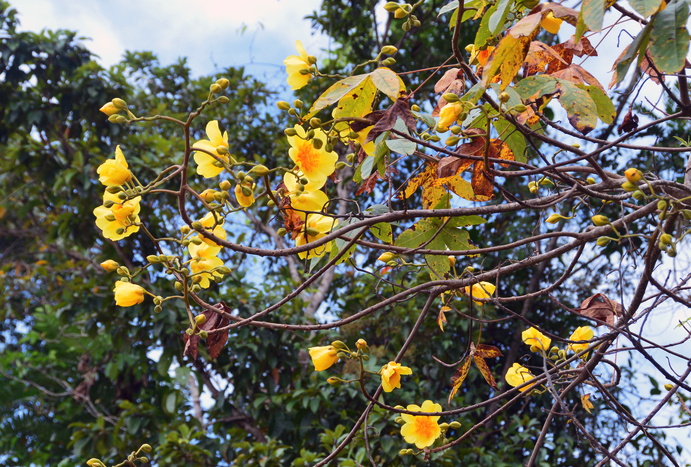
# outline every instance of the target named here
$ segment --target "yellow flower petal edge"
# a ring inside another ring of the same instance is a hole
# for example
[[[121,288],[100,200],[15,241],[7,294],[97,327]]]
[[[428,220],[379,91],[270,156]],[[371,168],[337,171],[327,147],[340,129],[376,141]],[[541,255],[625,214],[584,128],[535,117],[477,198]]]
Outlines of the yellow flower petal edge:
[[[469,286],[465,288],[466,295],[470,296],[472,291],[472,296],[474,300],[476,298],[481,299],[485,299],[489,298],[493,295],[496,288],[494,284],[488,282],[482,281],[482,282],[472,285],[472,288]],[[480,305],[484,305],[484,302],[473,300],[476,304]]]
[[[297,40],[295,45],[299,55],[289,55],[284,61],[288,75],[287,81],[293,91],[305,86],[312,77],[312,73],[305,74],[299,73],[303,70],[307,70],[310,68],[309,57],[300,40]]]
[[[585,341],[593,339],[594,335],[593,329],[587,326],[583,326],[577,328],[572,334],[569,338],[570,341]],[[587,343],[582,343],[578,344],[569,344],[568,348],[577,353],[578,353],[588,348],[591,345]],[[587,353],[583,356],[587,357]]]
[[[227,131],[221,135],[217,120],[208,123],[206,127],[206,131],[208,140],[201,140],[195,143],[192,148],[201,149],[216,155],[216,157],[226,162],[229,161],[229,154],[220,154],[217,147],[222,147],[229,148]],[[197,173],[205,178],[213,178],[220,174],[225,169],[216,165],[218,160],[206,152],[196,151],[193,155],[194,159],[197,164]]]
[[[527,330],[523,331],[522,336],[522,342],[530,346],[535,346],[542,349],[544,352],[548,352],[550,348],[551,343],[551,339],[543,334],[535,328],[533,326]]]
[[[438,423],[439,416],[416,416],[408,414],[400,414],[405,423],[401,428],[401,434],[407,443],[415,444],[418,449],[423,449],[432,445],[441,434],[441,429]],[[407,410],[413,412],[426,412],[430,413],[443,411],[441,405],[433,403],[432,401],[426,400],[421,407],[414,405],[408,405]]]
[[[115,159],[111,159],[107,160],[97,168],[97,172],[99,175],[99,181],[106,186],[120,186],[132,179],[132,175],[129,169],[124,155],[118,145],[115,150],[116,155]]]
[[[408,375],[412,374],[412,370],[408,367],[402,366],[398,363],[391,361],[384,366],[381,370],[382,387],[385,392],[392,392],[395,388],[399,388],[401,387],[400,383],[401,375]]]
[[[309,214],[306,221],[303,229],[296,238],[296,246],[301,246],[314,241],[321,239],[334,229],[338,225],[338,221],[330,217],[318,214]],[[332,242],[329,242],[324,245],[319,246],[307,251],[298,253],[298,255],[302,260],[306,257],[309,259],[316,257],[320,257],[331,251]],[[308,233],[307,229],[314,229],[315,235]]]
[[[116,304],[122,307],[127,307],[142,303],[144,300],[145,289],[140,286],[129,282],[117,281],[113,290],[114,292]]]
[[[336,349],[332,346],[322,346],[316,347],[309,348],[309,353],[316,371],[323,371],[334,365],[339,359]]]
[[[517,363],[514,363],[512,367],[507,371],[505,378],[506,382],[513,387],[519,386],[525,383],[534,379],[534,375],[532,375],[528,369],[524,367]],[[530,389],[535,385],[529,385],[519,389],[522,393],[523,392]]]

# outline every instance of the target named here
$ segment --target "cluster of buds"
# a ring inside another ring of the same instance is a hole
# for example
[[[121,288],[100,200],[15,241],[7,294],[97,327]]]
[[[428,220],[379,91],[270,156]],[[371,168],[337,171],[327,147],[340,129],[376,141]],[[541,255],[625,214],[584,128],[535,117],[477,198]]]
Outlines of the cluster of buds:
[[[131,115],[128,110],[128,105],[123,99],[115,98],[111,101],[102,106],[99,110],[108,116],[108,120],[112,123],[128,123],[128,118],[118,114],[124,111]]]
[[[403,4],[399,4],[393,1],[385,4],[384,9],[390,13],[394,13],[394,17],[397,19],[408,17],[406,21],[402,26],[403,31],[409,31],[413,27],[420,27],[421,23],[416,16],[411,14],[413,9],[412,5],[407,3]]]
[[[122,465],[136,466],[135,460],[143,464],[148,463],[149,459],[145,456],[137,457],[142,453],[148,453],[152,451],[152,447],[148,444],[143,444],[136,452],[132,452],[127,458],[124,462],[120,463],[117,467],[124,466]],[[92,458],[85,463],[90,467],[107,467],[102,461],[96,458]]]
[[[224,78],[220,78],[214,83],[210,85],[210,95],[218,94],[229,87],[230,83],[228,79]],[[222,104],[226,104],[229,102],[229,98],[225,96],[221,96],[216,99],[216,101]]]

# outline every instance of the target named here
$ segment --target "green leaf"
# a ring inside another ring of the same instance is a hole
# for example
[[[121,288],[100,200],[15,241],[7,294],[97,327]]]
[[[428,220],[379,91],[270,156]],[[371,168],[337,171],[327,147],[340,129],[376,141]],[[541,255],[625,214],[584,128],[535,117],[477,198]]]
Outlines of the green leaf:
[[[363,82],[367,78],[371,75],[367,74],[363,74],[361,75],[351,76],[334,84],[325,91],[314,103],[310,109],[310,115],[314,114],[320,110],[330,105],[335,103]]]
[[[561,90],[559,101],[562,106],[567,112],[571,125],[582,133],[586,134],[594,129],[597,123],[597,106],[588,93],[570,81],[559,79]]]
[[[648,17],[654,13],[658,10],[663,0],[628,0],[628,2],[634,10],[644,17]]]
[[[450,264],[448,256],[440,255],[425,255],[425,260],[432,271],[430,275],[433,280],[443,279],[450,269]],[[429,244],[423,247],[427,249],[438,250],[444,250],[446,246],[442,233],[439,233]],[[434,235],[439,227],[437,227],[432,231],[432,235]]]
[[[444,14],[454,10],[458,8],[459,4],[458,0],[452,0],[452,1],[441,8],[438,14],[438,18],[439,17]]]
[[[606,0],[584,0],[580,13],[583,19],[584,24],[592,31],[601,31],[605,10]]]
[[[392,235],[392,229],[390,223],[380,223],[373,225],[370,229],[371,233],[378,239],[387,243],[392,243],[393,240]]]
[[[489,23],[490,19],[496,11],[496,5],[492,5],[483,16],[475,38],[474,44],[475,50],[479,50],[486,45],[489,39],[493,36],[491,32],[489,27]]]
[[[688,52],[690,37],[686,25],[689,15],[689,7],[685,0],[674,0],[669,2],[664,10],[656,14],[650,40],[650,51],[653,61],[658,69],[664,73],[677,73],[684,67],[686,56]]]
[[[337,105],[332,112],[332,116],[336,119],[350,117],[361,117],[370,112],[377,90],[377,89],[369,75],[360,84],[355,87],[340,99]],[[334,126],[340,132],[348,131],[349,126],[347,122],[339,122]]]
[[[168,376],[168,371],[172,362],[174,356],[175,350],[171,347],[166,347],[159,358],[159,360],[157,363],[157,369],[158,373],[162,376]]]
[[[438,226],[428,219],[422,219],[410,228],[401,233],[396,240],[395,246],[398,246],[408,248],[416,248],[423,244],[431,239]]]
[[[165,406],[164,404],[165,409],[169,414],[173,414],[175,413],[176,403],[176,392],[172,392],[167,395],[167,396],[165,400]]]
[[[436,124],[434,117],[430,114],[425,113],[421,112],[411,111],[412,114],[416,117],[420,119],[429,127],[434,127]]]
[[[649,36],[656,18],[653,18],[639,33],[634,39],[634,41],[627,47],[626,51],[615,63],[615,67],[616,77],[615,84],[619,84],[624,79],[631,64],[638,53],[642,45],[647,42]]]
[[[373,71],[370,75],[375,86],[394,101],[398,99],[401,86],[399,78],[397,74],[388,68],[384,67],[380,67]]]
[[[488,22],[488,26],[489,32],[493,35],[497,35],[501,30],[506,20],[507,15],[509,11],[512,0],[500,0],[496,5],[496,9],[491,15]]]
[[[616,110],[610,98],[597,86],[592,86],[578,85],[578,87],[586,91],[596,105],[599,118],[606,124],[612,124],[616,115]]]
[[[371,174],[374,166],[375,157],[373,156],[367,156],[367,157],[363,162],[361,165],[361,171],[360,175],[362,180],[368,179]]]
[[[418,147],[415,142],[402,138],[398,138],[400,139],[388,140],[385,141],[386,146],[392,151],[404,155],[412,155]]]
[[[524,135],[516,130],[515,126],[501,117],[497,117],[493,122],[493,125],[500,136],[501,140],[507,144],[513,153],[516,161],[525,163],[527,159],[525,155],[525,151],[527,146]]]
[[[557,79],[551,77],[540,75],[530,76],[521,80],[513,89],[524,99],[533,98],[534,96],[537,98],[556,92]]]
[[[463,226],[467,227],[468,226],[478,225],[486,223],[487,221],[486,219],[476,215],[472,215],[468,216],[460,216],[454,217],[446,224],[445,228],[453,228]]]
[[[443,240],[446,246],[451,250],[469,250],[476,249],[476,247],[470,243],[469,234],[468,230],[453,228],[446,225],[439,235]]]

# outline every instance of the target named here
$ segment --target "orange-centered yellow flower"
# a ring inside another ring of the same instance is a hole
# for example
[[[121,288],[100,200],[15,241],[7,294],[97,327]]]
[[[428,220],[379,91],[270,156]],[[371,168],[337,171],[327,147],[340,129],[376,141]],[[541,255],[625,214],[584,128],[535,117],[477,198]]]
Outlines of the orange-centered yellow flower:
[[[309,214],[303,228],[295,239],[296,241],[296,246],[301,246],[322,238],[328,234],[338,223],[338,221],[330,217],[318,214]],[[307,251],[298,253],[298,255],[302,260],[306,257],[310,259],[316,257],[321,257],[326,253],[331,251],[332,241],[323,245],[316,247]]]
[[[97,172],[99,175],[99,181],[106,186],[120,186],[132,179],[132,175],[128,167],[128,165],[119,145],[116,148],[116,155],[115,159],[106,160],[103,164],[98,167]]]
[[[473,285],[472,288],[469,286],[465,288],[465,293],[470,296],[472,291],[472,297],[474,298],[483,299],[490,298],[493,294],[495,290],[495,285],[489,282],[481,281],[482,282]],[[482,306],[483,302],[479,302],[475,300],[472,301],[477,304]]]
[[[199,274],[201,280],[198,284],[203,288],[208,288],[210,285],[210,279],[223,277],[223,274],[218,271],[210,272],[216,268],[224,265],[224,261],[217,257],[222,247],[218,246],[212,246],[203,242],[199,245],[190,243],[188,247],[191,259],[189,266],[192,273]]]
[[[442,108],[440,112],[440,118],[438,122],[438,128],[445,129],[449,127],[458,119],[460,115],[463,111],[463,106],[459,103],[449,103]]]
[[[316,188],[320,188],[325,184],[326,180],[335,170],[335,165],[339,156],[334,152],[328,152],[325,150],[326,144],[322,145],[320,149],[315,149],[311,141],[306,140],[306,133],[301,126],[297,125],[293,128],[297,131],[297,136],[288,136],[287,139],[291,146],[289,151],[289,155],[302,172],[307,179],[315,184]],[[320,139],[323,143],[327,143],[327,135],[320,129],[316,129],[314,137]]]
[[[556,34],[559,32],[561,24],[562,24],[563,20],[554,17],[553,13],[549,12],[541,21],[541,26],[547,31],[552,34]]]
[[[127,282],[117,281],[113,290],[115,295],[115,300],[117,305],[123,307],[127,307],[142,303],[144,299],[145,290],[141,286]]]
[[[214,120],[207,124],[206,129],[208,140],[202,140],[198,141],[193,145],[193,149],[197,148],[202,149],[214,154],[225,162],[229,162],[229,156],[227,152],[228,146],[228,136],[227,132],[221,133],[218,125],[218,121]],[[194,153],[194,159],[198,166],[197,173],[205,178],[211,178],[220,174],[225,168],[217,166],[218,160],[211,155],[204,152],[198,151]],[[225,148],[224,154],[218,151],[219,147]]]
[[[386,364],[381,370],[382,386],[385,392],[392,392],[396,388],[401,388],[400,379],[401,375],[408,375],[412,374],[412,370],[410,368],[401,366],[400,364],[392,361]]]
[[[439,416],[415,416],[408,414],[401,414],[401,418],[406,422],[401,428],[401,434],[408,443],[415,444],[418,449],[423,449],[432,445],[441,434],[441,429],[438,423]],[[421,407],[414,405],[408,405],[406,410],[414,412],[425,412],[430,413],[443,411],[441,405],[433,403],[432,401],[426,400]]]
[[[283,177],[284,183],[290,196],[291,206],[300,216],[303,221],[306,216],[306,212],[322,212],[328,202],[328,196],[318,187],[315,188],[316,184],[311,181],[307,184],[302,192],[298,191],[298,182],[296,177],[291,173],[286,172]]]
[[[543,334],[535,328],[532,327],[522,332],[522,337],[523,343],[531,346],[535,346],[541,349],[545,352],[549,352],[551,341],[551,339]]]
[[[103,205],[94,209],[93,213],[96,217],[96,224],[102,231],[105,238],[116,241],[126,237],[138,231],[140,227],[133,224],[140,223],[139,214],[141,197],[137,197],[123,202],[117,196],[106,191],[103,198],[104,202],[111,201],[114,203],[109,209]],[[123,229],[119,234],[118,229]]]
[[[212,212],[210,212],[203,217],[200,221],[203,227],[207,230],[213,229],[212,233],[217,237],[224,240],[227,238],[227,233],[223,227],[222,227],[225,221],[225,219],[219,216],[218,223]],[[203,242],[212,247],[217,247],[219,252],[223,248],[211,240],[201,235],[197,235],[190,238],[199,237]]]
[[[339,360],[336,349],[332,346],[322,346],[318,347],[313,347],[308,350],[316,371],[323,371],[329,368]]]
[[[99,109],[102,112],[108,116],[114,115],[115,114],[119,112],[119,110],[114,106],[112,102],[108,102]]]
[[[305,86],[312,77],[312,73],[302,74],[299,72],[302,70],[307,70],[310,68],[309,57],[300,40],[297,40],[295,45],[299,55],[289,55],[284,61],[288,75],[287,81],[293,91]]]
[[[594,330],[587,326],[583,326],[577,328],[569,338],[569,340],[574,341],[585,341],[593,339],[594,335]],[[579,344],[569,344],[569,348],[573,351],[577,353],[582,351],[588,348],[591,345],[587,343],[581,343]],[[587,354],[584,355],[587,357]]]
[[[513,387],[515,387],[534,379],[534,375],[532,375],[528,369],[524,367],[517,363],[514,363],[512,367],[507,371],[505,378],[506,382]],[[532,388],[535,385],[531,385],[518,389],[522,392]]]

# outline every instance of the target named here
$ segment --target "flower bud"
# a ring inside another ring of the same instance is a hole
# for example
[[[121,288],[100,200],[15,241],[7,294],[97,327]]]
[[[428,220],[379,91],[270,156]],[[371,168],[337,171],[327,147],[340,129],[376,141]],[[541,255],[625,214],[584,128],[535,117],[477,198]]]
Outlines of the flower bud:
[[[221,96],[216,100],[221,104],[227,104],[229,102],[229,98],[225,96]]]
[[[539,353],[541,349],[540,348],[539,346],[535,345],[531,345],[530,347],[530,351],[535,353]]]
[[[305,230],[306,235],[309,236],[315,236],[319,235],[320,231],[315,228],[311,227],[307,227]]]
[[[637,184],[627,181],[621,185],[624,190],[628,192],[632,192],[638,190],[639,188]]]
[[[451,421],[453,422],[449,423],[449,428],[453,429],[457,429],[461,427],[461,423],[457,421]]]
[[[667,391],[669,391],[673,389],[673,385],[668,383],[669,384],[665,384],[664,387]]]
[[[315,65],[317,62],[317,57],[312,55],[308,55],[308,63],[311,65]],[[310,68],[312,68],[311,66]]]
[[[390,252],[386,252],[384,253],[378,257],[378,260],[387,263],[391,261],[397,257],[398,256],[393,253]]]
[[[399,455],[401,456],[405,456],[408,455],[408,449],[402,449],[399,451]],[[402,418],[401,419],[402,421]]]
[[[513,108],[515,111],[521,113],[527,111],[527,106],[526,106],[523,104],[518,104],[513,107]]]
[[[326,145],[324,147],[325,152],[329,153],[333,151],[333,145],[330,143],[326,143]]]
[[[633,193],[632,197],[637,200],[643,200],[645,197],[644,193],[642,191],[638,190],[634,192]]]
[[[219,183],[219,188],[222,190],[228,190],[231,188],[231,184],[228,180],[224,180]]]
[[[394,17],[398,19],[403,18],[404,18],[408,13],[400,7],[396,9],[394,13]],[[411,28],[408,22],[404,23],[403,28],[406,32],[407,31]]]
[[[657,209],[661,211],[666,211],[668,207],[668,203],[667,200],[666,200],[662,199],[664,200],[659,200],[657,204]]]
[[[123,100],[119,98],[114,98],[112,101],[113,106],[117,109],[120,110],[126,110],[128,107],[127,103]]]
[[[554,354],[558,353],[559,349],[557,346],[553,346],[552,348],[551,346],[550,353],[556,353]]]
[[[367,342],[363,339],[361,338],[356,341],[356,346],[359,350],[363,350],[367,348],[368,347]]]
[[[119,268],[119,264],[113,260],[109,259],[101,263],[100,264],[102,268],[108,272],[112,272],[118,269]]]
[[[342,380],[340,378],[334,377],[329,377],[326,382],[332,386],[337,387],[341,385],[342,384]]]
[[[449,424],[447,423],[441,423],[439,426],[442,431],[443,432],[447,431],[449,427]]]
[[[671,243],[673,239],[671,235],[665,233],[660,236],[660,243],[666,244],[667,245],[671,244]]]
[[[394,12],[399,8],[399,4],[396,2],[390,1],[392,2],[388,2],[384,5],[384,9],[389,12]]]
[[[434,142],[438,142],[442,139],[437,135],[433,135],[430,137],[430,141]]]
[[[316,129],[321,127],[321,120],[318,118],[314,118],[310,119],[309,123],[312,128]]]
[[[454,267],[456,263],[456,258],[453,256],[448,256],[448,259],[451,267]]]
[[[312,138],[312,144],[315,149],[319,150],[323,146],[323,142],[322,140],[318,138],[314,138],[313,140]]]
[[[215,83],[210,86],[210,92],[213,94],[217,94],[221,92],[222,90],[221,86]]]
[[[505,103],[509,101],[510,99],[510,97],[508,93],[506,92],[502,92],[501,94],[500,92],[499,98],[500,102]]]
[[[551,215],[546,219],[546,221],[547,223],[554,224],[558,223],[561,219],[565,219],[564,218],[562,215],[555,213]]]
[[[628,181],[632,183],[635,183],[639,181],[643,178],[643,175],[641,171],[635,168],[630,168],[625,171],[625,176]]]
[[[242,187],[241,185],[241,189],[243,196],[248,197],[252,196],[253,190],[248,187],[243,185]]]
[[[334,349],[339,350],[348,350],[348,349],[347,345],[343,342],[339,340],[338,340],[331,342],[331,345]]]
[[[346,163],[342,161],[340,161],[336,163],[335,168],[338,170],[340,170],[346,167]]]
[[[603,247],[607,245],[611,240],[609,237],[601,237],[597,239],[596,244],[601,247]]]
[[[460,140],[461,139],[457,136],[451,136],[445,141],[445,145],[448,146],[453,146],[457,144]]]
[[[127,118],[123,117],[125,116],[118,115],[115,120],[115,123],[123,124],[128,122]]]
[[[152,264],[156,264],[160,263],[159,257],[156,255],[150,255],[146,257],[147,261]]]
[[[203,325],[207,320],[206,315],[202,314],[200,314],[195,317],[195,321],[197,325]]]
[[[279,228],[277,231],[277,235],[280,236],[285,236],[287,232],[288,231],[284,228]]]
[[[387,55],[394,55],[399,50],[394,46],[390,45],[386,45],[381,49],[381,53]]]
[[[397,267],[398,265],[398,263],[396,261],[392,260],[385,263],[390,267]]]
[[[596,215],[591,218],[594,225],[599,226],[603,226],[607,225],[611,222],[610,221],[606,216],[602,215]]]
[[[304,105],[302,101],[298,99],[296,99],[293,104],[293,107],[298,108],[298,109],[303,107],[303,105]]]
[[[460,126],[456,125],[455,125],[451,127],[450,130],[452,134],[457,135],[461,133],[462,132],[462,128]]]
[[[250,170],[250,173],[254,173],[256,176],[261,177],[268,175],[270,171],[269,170],[266,166],[260,164],[255,166]]]
[[[184,236],[190,232],[190,227],[186,225],[183,225],[180,229],[180,230]]]
[[[534,185],[529,187],[529,191],[534,194],[538,192],[538,186],[536,185]]]
[[[298,114],[297,110],[294,108],[292,108],[288,110],[288,114],[292,116],[297,116]]]
[[[397,62],[396,61],[393,57],[389,57],[382,61],[382,65],[386,67],[388,67],[393,65]]]
[[[230,83],[228,79],[224,78],[221,78],[216,81],[216,82],[221,88],[222,89],[226,89],[228,88]]]
[[[202,339],[206,339],[208,336],[208,332],[205,330],[201,330],[200,332],[199,330],[198,336]],[[197,285],[196,284],[193,288],[193,293],[195,293],[202,289]],[[199,290],[194,290],[194,288],[195,287]]]
[[[277,107],[277,108],[283,111],[287,111],[290,110],[291,107],[289,103],[285,101],[280,101],[276,103]]]
[[[90,459],[85,463],[90,467],[106,467],[99,459],[93,458],[91,459]]]
[[[450,103],[454,103],[459,102],[459,98],[456,94],[452,93],[446,93],[442,95],[442,96],[446,102]]]
[[[118,119],[119,115],[115,114],[108,116],[108,121],[112,123],[118,123]]]
[[[192,222],[191,226],[194,230],[199,231],[203,230],[203,226],[201,222],[197,221],[193,221],[195,222]]]
[[[590,185],[596,184],[596,180],[592,177],[588,177],[586,180],[586,182]]]
[[[682,215],[684,218],[684,219],[688,221],[691,220],[691,210],[686,210],[686,209],[681,211]]]

